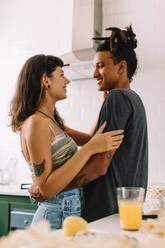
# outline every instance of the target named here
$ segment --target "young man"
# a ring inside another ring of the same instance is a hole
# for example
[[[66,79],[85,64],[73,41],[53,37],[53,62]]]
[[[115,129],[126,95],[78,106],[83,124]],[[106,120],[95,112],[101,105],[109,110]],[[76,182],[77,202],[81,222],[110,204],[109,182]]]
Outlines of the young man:
[[[116,193],[116,188],[124,186],[147,187],[148,171],[148,149],[147,126],[146,116],[144,106],[140,98],[135,92],[130,89],[130,83],[135,73],[137,66],[137,58],[134,50],[137,46],[137,42],[131,26],[125,30],[121,30],[117,28],[109,28],[112,32],[110,38],[102,38],[106,41],[98,47],[94,60],[95,68],[93,77],[97,79],[98,91],[109,92],[106,97],[101,109],[94,133],[93,135],[106,120],[107,124],[104,132],[117,129],[124,129],[124,138],[122,143],[118,149],[111,152],[107,152],[100,155],[96,155],[91,158],[86,165],[75,178],[67,187],[66,190],[69,189],[84,186],[84,205],[82,209],[82,215],[88,222],[96,220],[118,212]],[[70,136],[76,140],[84,137],[80,133],[68,128],[67,130]]]
[[[87,185],[84,189],[85,201],[85,206],[82,213],[83,217],[89,221],[93,221],[117,212],[116,187],[128,186],[147,187],[148,171],[148,149],[147,124],[145,110],[142,102],[139,96],[135,92],[130,89],[130,83],[137,67],[137,58],[134,49],[138,45],[131,27],[126,30],[122,31],[113,27],[110,40],[106,41],[98,47],[94,60],[95,66],[94,77],[97,79],[98,91],[109,91],[101,110],[95,131],[96,132],[102,123],[106,120],[107,122],[107,126],[104,132],[119,128],[124,130],[124,139],[121,145],[114,155],[111,153],[111,161],[106,174]]]

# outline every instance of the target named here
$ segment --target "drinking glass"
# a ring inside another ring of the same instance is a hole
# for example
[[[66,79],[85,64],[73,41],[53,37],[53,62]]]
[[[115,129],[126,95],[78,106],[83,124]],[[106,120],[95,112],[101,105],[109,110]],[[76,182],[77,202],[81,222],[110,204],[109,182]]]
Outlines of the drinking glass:
[[[142,217],[142,205],[144,200],[145,190],[144,188],[138,187],[119,187],[121,188],[117,188],[117,198],[119,210],[120,223],[120,227],[125,230],[137,230],[141,227]]]

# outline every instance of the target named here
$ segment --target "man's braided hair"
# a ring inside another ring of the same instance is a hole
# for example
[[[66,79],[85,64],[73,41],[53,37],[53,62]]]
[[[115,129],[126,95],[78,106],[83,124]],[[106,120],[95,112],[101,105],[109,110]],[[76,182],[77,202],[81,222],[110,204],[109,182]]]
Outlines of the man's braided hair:
[[[123,60],[125,60],[127,64],[127,74],[130,81],[131,83],[134,74],[135,74],[137,67],[137,59],[136,54],[134,50],[137,46],[137,41],[135,38],[136,36],[132,29],[132,28],[131,24],[128,28],[127,26],[125,30],[122,30],[116,27],[112,27],[106,28],[106,30],[111,31],[111,35],[108,37],[95,37],[92,39],[96,40],[105,41],[99,45],[96,51],[97,52],[104,51],[108,51],[111,53],[114,63],[116,64],[122,61]]]

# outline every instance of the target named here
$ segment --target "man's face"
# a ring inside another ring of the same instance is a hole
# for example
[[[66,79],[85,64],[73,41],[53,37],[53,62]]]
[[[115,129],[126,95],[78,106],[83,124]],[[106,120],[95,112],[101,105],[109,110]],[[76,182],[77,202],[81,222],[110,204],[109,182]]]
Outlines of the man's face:
[[[117,64],[115,65],[112,59],[110,52],[106,51],[96,52],[94,59],[94,65],[95,67],[93,77],[97,79],[98,90],[101,91],[108,90],[108,91],[113,89],[116,88],[117,88],[119,81],[119,75],[120,77],[119,70],[119,64]]]

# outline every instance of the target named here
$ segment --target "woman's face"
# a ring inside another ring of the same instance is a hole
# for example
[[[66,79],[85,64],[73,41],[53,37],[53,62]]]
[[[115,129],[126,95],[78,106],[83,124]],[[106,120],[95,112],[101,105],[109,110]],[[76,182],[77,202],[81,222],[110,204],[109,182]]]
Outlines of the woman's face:
[[[50,87],[47,92],[53,97],[56,101],[64,99],[67,97],[67,83],[68,85],[70,81],[64,76],[64,71],[63,73],[62,67],[56,67],[56,68],[52,73],[51,77],[47,77],[48,85],[49,83]]]

